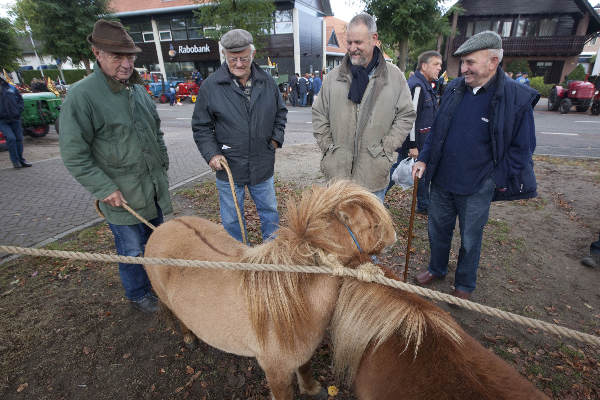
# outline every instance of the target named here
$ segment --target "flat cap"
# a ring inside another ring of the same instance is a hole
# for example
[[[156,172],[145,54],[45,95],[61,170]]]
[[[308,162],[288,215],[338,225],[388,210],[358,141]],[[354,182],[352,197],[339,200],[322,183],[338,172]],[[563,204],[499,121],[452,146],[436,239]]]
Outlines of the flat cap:
[[[247,31],[242,29],[234,29],[229,31],[222,36],[220,41],[223,48],[230,52],[239,52],[244,50],[249,47],[253,43],[253,39],[251,34]]]
[[[492,31],[483,31],[471,37],[466,41],[458,48],[454,54],[454,56],[461,56],[467,54],[472,53],[479,50],[490,49],[502,49],[502,38],[496,33]]]

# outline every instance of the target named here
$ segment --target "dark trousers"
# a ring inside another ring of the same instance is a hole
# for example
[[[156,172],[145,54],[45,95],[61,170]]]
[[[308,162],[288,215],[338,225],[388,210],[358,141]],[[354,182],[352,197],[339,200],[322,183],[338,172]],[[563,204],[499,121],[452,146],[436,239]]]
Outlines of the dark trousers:
[[[21,162],[25,161],[23,157],[23,132],[21,122],[20,120],[10,121],[0,120],[0,131],[2,131],[5,137],[10,159],[14,166],[19,166]]]
[[[298,102],[298,94],[297,90],[293,89],[292,89],[290,93],[290,102],[293,107],[297,106]]]
[[[598,241],[592,242],[590,248],[590,253],[591,255],[600,254],[600,233]]]

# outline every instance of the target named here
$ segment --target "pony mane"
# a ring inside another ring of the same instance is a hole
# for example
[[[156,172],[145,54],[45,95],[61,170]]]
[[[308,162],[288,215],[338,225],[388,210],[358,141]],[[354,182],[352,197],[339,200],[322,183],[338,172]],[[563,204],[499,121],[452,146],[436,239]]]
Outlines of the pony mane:
[[[443,336],[456,346],[461,345],[462,339],[458,325],[447,313],[415,295],[392,288],[345,278],[341,288],[331,325],[335,374],[340,379],[345,377],[350,384],[353,380],[366,350],[374,351],[394,335],[398,335],[405,344],[402,353],[412,347],[416,358],[421,344],[426,334]]]
[[[347,181],[335,181],[324,187],[313,185],[310,190],[304,191],[299,202],[290,197],[287,201],[286,226],[280,227],[274,240],[246,250],[241,261],[251,263],[264,263],[288,265],[327,265],[331,263],[331,259],[348,252],[342,242],[331,237],[331,220],[336,218],[335,211],[341,204],[353,202],[367,209],[380,219],[392,224],[389,214],[377,199],[363,188]],[[307,290],[313,279],[318,279],[317,274],[243,271],[242,287],[246,295],[252,324],[261,345],[265,345],[271,322],[276,337],[282,346],[292,350],[296,344],[294,340],[296,331],[306,324],[310,316],[307,306]]]

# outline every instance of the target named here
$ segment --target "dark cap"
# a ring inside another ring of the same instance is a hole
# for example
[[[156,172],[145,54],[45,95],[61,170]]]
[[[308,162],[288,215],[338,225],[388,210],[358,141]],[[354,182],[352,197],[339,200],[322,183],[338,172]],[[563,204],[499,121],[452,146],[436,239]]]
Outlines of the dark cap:
[[[240,52],[244,50],[253,44],[253,40],[252,36],[248,31],[241,29],[233,29],[222,36],[220,42],[223,48],[230,52]]]
[[[120,22],[101,19],[94,24],[93,33],[87,36],[87,41],[98,49],[114,53],[139,53],[143,50],[136,46],[134,42],[124,27]]]
[[[466,41],[458,48],[454,54],[454,56],[460,56],[472,53],[476,51],[487,49],[502,49],[502,38],[496,33],[492,31],[484,31],[471,37]]]

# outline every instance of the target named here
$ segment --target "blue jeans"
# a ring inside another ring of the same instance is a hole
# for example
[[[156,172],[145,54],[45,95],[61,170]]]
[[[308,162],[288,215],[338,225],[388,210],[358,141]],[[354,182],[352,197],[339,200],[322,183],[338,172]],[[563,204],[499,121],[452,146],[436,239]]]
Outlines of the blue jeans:
[[[0,120],[0,131],[2,131],[5,137],[10,159],[14,166],[18,166],[20,163],[25,161],[23,157],[23,132],[20,120],[12,121],[8,121]]]
[[[261,229],[263,241],[268,240],[279,227],[279,215],[277,209],[277,202],[275,194],[274,181],[273,176],[265,181],[255,185],[248,185],[249,192],[256,206],[261,222]],[[229,182],[218,179],[216,179],[216,184],[219,194],[221,220],[224,227],[229,234],[238,241],[242,242],[242,236],[234,203]],[[245,186],[236,184],[235,189],[241,214],[244,215],[244,208]],[[246,223],[244,219],[244,231],[246,231]]]
[[[600,254],[600,233],[598,241],[592,242],[590,246],[590,255]]]
[[[300,93],[299,98],[300,96],[300,106],[304,106],[303,107],[307,105],[307,93]]]
[[[109,226],[114,235],[116,248],[119,255],[128,256],[139,256],[144,254],[145,246],[152,231],[149,227],[142,223],[134,225],[115,225],[109,223]],[[151,284],[144,268],[141,264],[133,264],[119,263],[119,272],[122,284],[125,291],[125,295],[129,300],[134,301],[142,299],[151,289]],[[157,217],[149,221],[152,225],[157,226],[163,222],[163,215],[160,207],[156,204],[158,215]]]
[[[483,230],[488,218],[490,205],[495,189],[495,184],[492,178],[488,178],[483,184],[479,191],[470,195],[459,195],[447,191],[433,183],[431,185],[428,226],[430,249],[431,254],[428,271],[435,276],[446,276],[448,269],[448,262],[454,228],[458,216],[461,238],[461,243],[455,276],[455,289],[470,293],[475,289],[481,249]]]
[[[387,191],[386,189],[382,189],[382,190],[374,192],[372,192],[383,204],[384,202],[385,195]]]

